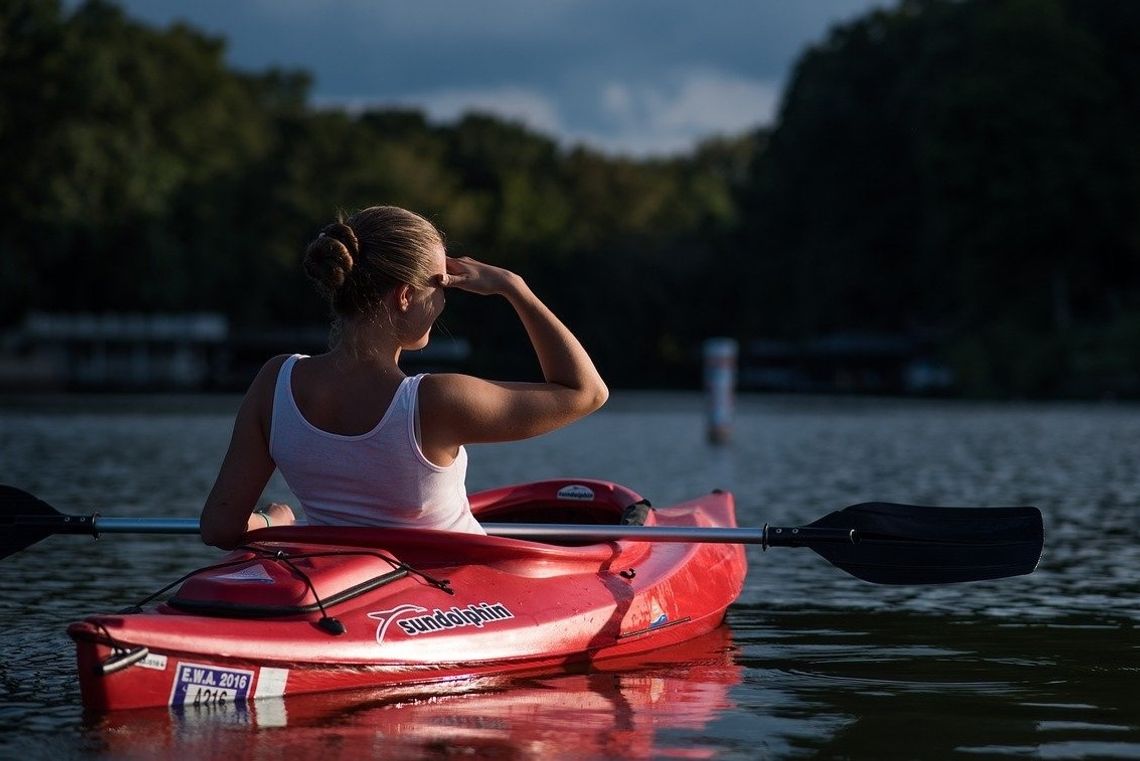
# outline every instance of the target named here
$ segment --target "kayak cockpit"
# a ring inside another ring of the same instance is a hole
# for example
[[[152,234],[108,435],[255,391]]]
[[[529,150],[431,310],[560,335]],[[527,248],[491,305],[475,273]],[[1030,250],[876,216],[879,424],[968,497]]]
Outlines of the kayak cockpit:
[[[265,528],[250,535],[257,538],[218,563],[189,577],[167,604],[185,612],[246,617],[272,617],[300,615],[351,599],[411,575],[428,584],[439,584],[431,575],[432,569],[475,563],[533,577],[561,574],[605,566],[619,558],[628,563],[646,554],[648,546],[640,542],[543,542],[425,529],[367,527],[299,526]],[[644,525],[654,523],[649,503],[631,490],[604,481],[547,481],[472,494],[473,511],[479,519],[503,523],[531,523],[591,525]]]
[[[480,522],[507,523],[587,525],[646,525],[651,509],[648,501],[627,487],[599,480],[550,480],[481,491],[470,496],[472,512]]]

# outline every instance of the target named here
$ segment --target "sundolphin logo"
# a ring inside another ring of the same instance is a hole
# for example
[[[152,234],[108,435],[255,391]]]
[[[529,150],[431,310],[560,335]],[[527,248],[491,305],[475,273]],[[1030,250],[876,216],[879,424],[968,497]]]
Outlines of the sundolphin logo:
[[[480,629],[487,623],[515,618],[513,613],[500,603],[491,604],[483,602],[470,604],[466,608],[452,607],[447,611],[437,608],[429,613],[425,608],[411,604],[402,605],[392,609],[368,613],[368,617],[378,621],[376,640],[378,644],[382,643],[391,625],[395,623],[403,633],[410,636],[472,626]]]
[[[389,610],[369,613],[368,617],[379,621],[376,633],[376,640],[378,644],[382,643],[386,633],[396,616],[410,612],[422,613],[426,612],[426,609],[412,604],[405,604]]]

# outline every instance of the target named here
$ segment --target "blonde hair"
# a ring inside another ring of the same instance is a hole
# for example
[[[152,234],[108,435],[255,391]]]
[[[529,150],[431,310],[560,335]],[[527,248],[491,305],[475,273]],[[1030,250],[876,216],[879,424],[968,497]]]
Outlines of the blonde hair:
[[[423,288],[431,283],[433,259],[436,249],[444,246],[443,235],[432,223],[417,214],[395,206],[373,206],[359,211],[325,227],[306,249],[303,264],[307,276],[312,279],[337,316],[351,318],[370,315],[378,310],[385,294],[402,283]]]

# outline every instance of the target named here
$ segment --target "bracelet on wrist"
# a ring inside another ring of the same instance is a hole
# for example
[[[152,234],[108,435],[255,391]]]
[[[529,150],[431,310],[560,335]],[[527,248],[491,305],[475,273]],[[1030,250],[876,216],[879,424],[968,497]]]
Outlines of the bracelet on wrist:
[[[266,528],[271,527],[271,521],[269,516],[267,512],[258,510],[254,514],[259,516],[265,520]]]

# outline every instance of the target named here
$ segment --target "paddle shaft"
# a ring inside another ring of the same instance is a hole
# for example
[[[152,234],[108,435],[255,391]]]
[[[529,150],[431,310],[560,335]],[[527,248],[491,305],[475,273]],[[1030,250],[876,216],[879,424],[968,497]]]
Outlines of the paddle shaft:
[[[836,567],[862,580],[884,584],[935,584],[992,579],[1031,573],[1039,563],[1045,535],[1040,511],[1033,507],[962,508],[917,506],[876,502],[852,505],[819,518],[807,526],[748,528],[556,524],[484,524],[483,528],[492,536],[543,541],[598,542],[626,539],[654,542],[756,544],[763,546],[807,547]],[[144,518],[107,518],[97,515],[67,515],[20,489],[0,484],[0,558],[6,557],[54,534],[84,534],[137,533],[198,535],[199,521],[192,519]],[[260,530],[251,532],[251,541],[259,539]],[[279,541],[283,535],[272,533]]]
[[[501,524],[489,523],[482,526],[490,536],[532,540],[580,541],[590,540],[605,541],[623,539],[668,542],[759,544],[763,546],[795,546],[806,541],[819,542],[852,543],[858,540],[852,530],[802,527],[789,529],[776,527],[747,528],[579,525],[575,524]],[[53,533],[90,535],[132,533],[178,535],[199,534],[199,522],[195,519],[165,518],[117,518],[96,516],[62,516],[50,521]],[[36,521],[32,520],[23,525],[35,525]],[[44,519],[44,528],[49,525],[49,519]]]

